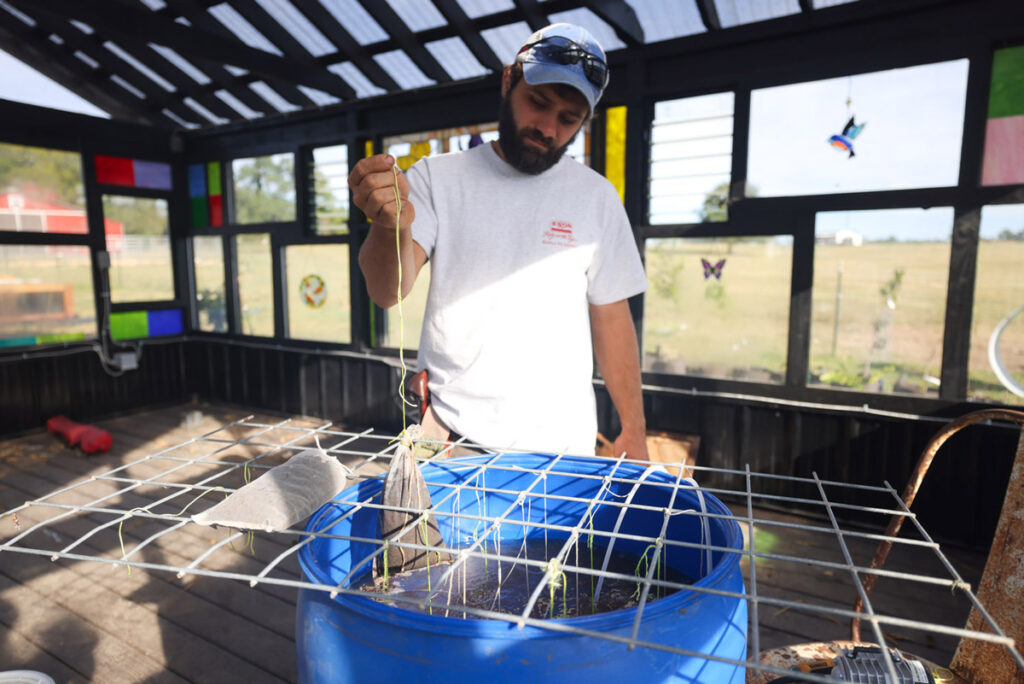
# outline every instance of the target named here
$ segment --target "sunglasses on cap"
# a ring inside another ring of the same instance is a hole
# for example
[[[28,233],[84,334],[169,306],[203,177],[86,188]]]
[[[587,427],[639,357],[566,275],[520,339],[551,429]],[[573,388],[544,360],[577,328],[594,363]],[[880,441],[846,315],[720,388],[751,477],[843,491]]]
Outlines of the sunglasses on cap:
[[[582,70],[585,78],[601,91],[607,85],[609,77],[608,67],[604,60],[590,52],[574,41],[565,37],[553,36],[523,46],[517,55],[521,57],[525,51],[531,51],[530,56],[522,60],[543,63],[561,65],[571,65],[582,64]]]

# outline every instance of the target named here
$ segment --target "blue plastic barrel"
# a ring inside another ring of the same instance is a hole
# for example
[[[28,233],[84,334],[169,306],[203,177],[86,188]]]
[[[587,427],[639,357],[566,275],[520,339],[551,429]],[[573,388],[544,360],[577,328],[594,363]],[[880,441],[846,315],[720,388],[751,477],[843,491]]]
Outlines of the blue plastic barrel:
[[[625,642],[497,620],[430,615],[384,604],[366,596],[302,589],[299,596],[296,635],[299,677],[301,682],[423,682],[480,681],[488,684],[538,682],[701,682],[716,684],[744,682],[744,669],[740,664],[640,646],[631,650]],[[615,479],[599,500],[622,502],[633,491],[633,506],[666,508],[675,490],[674,510],[702,510],[696,492],[688,486],[670,487],[676,479],[664,472],[651,473],[638,485],[643,467],[605,459],[561,457],[543,481],[537,482],[536,470],[548,468],[557,456],[509,454],[466,457],[433,462],[422,467],[434,502],[440,531],[451,548],[463,547],[481,527],[475,519],[450,514],[499,516],[512,506],[508,520],[576,526],[612,469]],[[742,663],[746,655],[747,606],[741,597],[682,590],[645,605],[637,640]],[[370,479],[342,492],[310,518],[306,531],[325,531],[333,537],[318,537],[300,549],[300,562],[306,578],[318,584],[339,585],[354,567],[362,566],[349,586],[360,586],[370,569],[368,558],[378,546],[357,538],[378,539],[377,509],[356,504],[379,499],[382,482]],[[696,579],[695,586],[743,594],[739,553],[714,551],[708,572],[704,550],[667,545],[666,565]],[[637,607],[553,620],[548,622],[629,640]],[[728,517],[709,517],[711,546],[742,550],[742,531],[721,501],[703,494],[706,512]],[[621,522],[618,534],[657,537],[665,519],[663,511],[629,508]],[[665,538],[700,543],[704,534],[699,515],[671,515]],[[593,517],[594,530],[613,531],[622,508],[603,504]],[[617,538],[614,549],[643,554],[649,542]],[[453,486],[462,483],[507,491],[479,496],[471,492],[453,494]],[[548,495],[516,507],[517,493],[533,485],[533,493]],[[505,524],[499,529],[503,541],[524,533],[522,524]],[[527,528],[529,536],[545,534],[541,528]]]

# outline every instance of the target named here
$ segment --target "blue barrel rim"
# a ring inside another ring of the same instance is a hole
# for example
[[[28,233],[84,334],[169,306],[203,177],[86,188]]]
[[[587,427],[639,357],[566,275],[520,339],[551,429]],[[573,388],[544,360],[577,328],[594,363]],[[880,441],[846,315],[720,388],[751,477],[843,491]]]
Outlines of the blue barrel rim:
[[[388,605],[369,595],[339,593],[330,600],[371,619],[385,621],[401,627],[463,635],[520,639],[576,637],[575,633],[551,630],[533,624],[517,625],[518,614],[507,614],[508,618],[446,617]],[[743,549],[743,535],[733,513],[716,497],[704,491],[705,506],[710,513],[729,515],[729,518],[711,518],[711,524],[722,524],[727,543],[722,545],[734,551],[724,552],[719,563],[692,585],[699,588],[713,588],[727,580],[738,568]],[[544,623],[553,623],[594,631],[612,631],[634,623],[639,605],[590,615],[543,619]],[[367,487],[364,495],[376,495],[383,486],[383,477],[375,481],[367,479],[340,492],[311,516],[303,531],[310,532],[320,529],[343,513],[338,505],[351,506],[355,501],[335,501],[360,486]],[[644,604],[644,617],[652,619],[685,607],[708,594],[692,589],[680,589],[673,594]],[[301,568],[306,578],[323,585],[332,586],[336,583],[312,557],[313,549],[311,543],[303,545],[298,554]],[[445,466],[469,466],[478,465],[494,458],[494,453],[445,459],[423,464],[423,468],[443,470]],[[613,466],[616,461],[598,457],[562,456],[558,464],[577,462]],[[615,476],[624,475],[631,470],[636,479],[647,467],[639,464],[620,462]],[[656,470],[646,477],[665,484],[674,484],[678,478],[663,470]],[[694,506],[699,506],[694,488],[681,483],[676,496],[692,497]],[[554,458],[549,454],[522,454],[508,453],[499,456],[513,461],[529,457]],[[325,591],[307,588],[302,591]]]

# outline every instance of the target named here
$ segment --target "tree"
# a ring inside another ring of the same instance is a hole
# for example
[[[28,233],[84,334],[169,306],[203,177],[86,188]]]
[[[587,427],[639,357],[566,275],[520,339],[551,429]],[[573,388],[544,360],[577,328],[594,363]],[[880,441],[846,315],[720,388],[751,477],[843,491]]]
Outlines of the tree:
[[[84,209],[84,192],[80,155],[70,152],[0,143],[0,192],[14,191],[53,201],[68,206]]]
[[[252,158],[234,166],[235,214],[235,222],[240,224],[261,223],[281,221],[294,221],[296,217],[294,167],[291,155],[278,155]]]

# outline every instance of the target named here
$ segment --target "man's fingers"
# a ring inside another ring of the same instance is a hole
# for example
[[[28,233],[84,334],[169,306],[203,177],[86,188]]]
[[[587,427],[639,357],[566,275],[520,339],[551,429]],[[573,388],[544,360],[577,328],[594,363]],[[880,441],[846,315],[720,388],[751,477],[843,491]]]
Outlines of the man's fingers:
[[[350,174],[348,179],[350,187],[354,190],[362,183],[367,176],[389,170],[394,165],[395,161],[391,155],[387,154],[381,154],[359,160]]]

